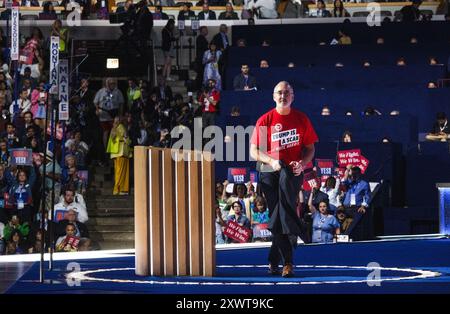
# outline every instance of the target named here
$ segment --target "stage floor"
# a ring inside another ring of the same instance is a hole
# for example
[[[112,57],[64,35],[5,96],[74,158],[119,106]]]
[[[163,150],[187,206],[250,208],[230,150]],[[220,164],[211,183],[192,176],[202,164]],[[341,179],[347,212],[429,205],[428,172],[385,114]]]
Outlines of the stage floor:
[[[227,294],[324,293],[450,293],[450,239],[433,239],[429,240],[405,240],[319,245],[303,245],[298,247],[295,253],[296,277],[287,279],[267,275],[267,247],[240,249],[217,249],[217,276],[212,278],[176,277],[139,277],[134,274],[134,253],[125,251],[104,253],[100,257],[98,252],[57,254],[53,271],[46,271],[44,284],[39,283],[39,263],[35,262],[6,292],[10,294],[27,293],[49,294],[58,293],[81,293],[85,294],[102,293],[194,294]],[[12,262],[10,257],[10,262],[19,265],[26,262]],[[0,258],[0,265],[2,269],[5,264]]]

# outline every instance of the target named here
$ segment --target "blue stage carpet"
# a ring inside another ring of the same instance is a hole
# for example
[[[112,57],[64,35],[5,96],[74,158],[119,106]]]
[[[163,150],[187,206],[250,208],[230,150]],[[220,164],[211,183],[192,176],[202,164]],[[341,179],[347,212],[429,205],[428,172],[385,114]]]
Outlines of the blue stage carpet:
[[[295,252],[296,277],[287,279],[267,275],[267,260],[268,248],[221,250],[217,251],[217,276],[212,278],[174,277],[141,277],[134,275],[134,256],[84,260],[75,260],[80,266],[79,270],[72,272],[67,270],[70,261],[56,261],[54,270],[46,273],[46,283],[39,284],[39,263],[35,263],[30,270],[17,281],[7,292],[11,294],[24,293],[110,293],[225,294],[324,293],[450,293],[450,239],[436,239],[434,240],[412,240],[301,246]],[[378,271],[381,277],[375,277]]]

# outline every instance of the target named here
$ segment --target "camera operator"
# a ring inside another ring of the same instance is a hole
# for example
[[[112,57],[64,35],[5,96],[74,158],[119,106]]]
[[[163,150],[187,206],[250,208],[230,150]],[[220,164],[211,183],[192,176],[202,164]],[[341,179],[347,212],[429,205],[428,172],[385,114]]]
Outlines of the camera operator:
[[[137,41],[138,51],[141,56],[147,57],[147,42],[150,38],[153,26],[153,17],[148,7],[147,0],[141,0],[136,6],[135,26],[133,32],[133,38]]]

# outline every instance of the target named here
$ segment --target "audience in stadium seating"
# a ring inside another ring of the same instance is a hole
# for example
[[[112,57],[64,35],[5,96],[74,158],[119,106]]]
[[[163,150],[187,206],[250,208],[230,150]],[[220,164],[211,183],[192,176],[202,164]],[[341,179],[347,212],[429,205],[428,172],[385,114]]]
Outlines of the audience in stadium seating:
[[[182,8],[179,13],[178,16],[178,20],[195,20],[196,18],[195,12],[191,11],[191,6],[193,5],[189,2],[185,2],[184,4],[183,2]]]
[[[77,212],[73,209],[69,209],[65,215],[65,219],[59,222],[56,231],[58,236],[63,236],[65,233],[67,225],[73,224],[75,228],[74,236],[80,238],[80,241],[78,249],[81,251],[89,250],[91,244],[91,240],[89,238],[89,232],[87,227],[84,223],[80,222],[77,218]]]
[[[205,51],[203,57],[202,61],[204,66],[203,85],[206,86],[209,80],[215,80],[215,88],[220,91],[222,88],[222,82],[221,75],[219,71],[219,64],[222,57],[222,51],[217,49],[216,42],[212,41],[209,46],[209,50]]]
[[[247,64],[243,64],[242,66],[241,64],[241,73],[236,76],[235,77],[233,81],[233,87],[235,91],[248,91],[254,89],[256,89],[256,78],[250,75],[249,72],[249,67]]]
[[[269,68],[269,64],[268,61],[263,59],[263,60],[260,61],[260,68]]]
[[[325,199],[317,203],[319,204],[314,204],[313,199],[313,193],[311,193],[309,198],[308,205],[309,209],[311,213],[312,223],[312,243],[328,243],[332,242],[336,234],[340,234],[340,226],[338,221],[335,216],[329,213],[329,204]]]
[[[249,0],[251,1],[246,2],[245,7],[246,9],[256,11],[260,19],[274,19],[278,18],[278,13],[276,9],[276,1],[274,0],[259,0],[257,1],[253,0]]]
[[[400,11],[402,17],[402,21],[405,22],[413,22],[418,21],[420,20],[422,16],[420,11],[419,8],[422,3],[422,0],[412,0],[412,4],[404,6]]]
[[[56,218],[57,220],[59,217],[64,218],[70,209],[73,209],[77,214],[77,218],[80,222],[84,223],[89,220],[86,207],[84,206],[75,199],[75,191],[70,189],[65,189],[64,194],[63,201],[55,205],[54,209]]]
[[[359,222],[361,221],[368,209],[371,199],[371,194],[369,184],[365,181],[361,179],[361,169],[356,166],[349,165],[346,169],[342,183],[345,186],[346,190],[345,196],[343,202],[343,206],[345,209],[347,215],[353,219],[352,225],[347,230],[346,234],[350,234],[357,225],[359,228],[359,233],[355,234],[355,238],[364,236],[361,235],[368,230],[363,230],[363,228]]]
[[[233,6],[231,2],[228,2],[226,5],[226,11],[220,13],[218,19],[221,20],[238,20],[239,18],[237,13],[235,12],[234,11]]]
[[[57,252],[76,252],[79,250],[80,238],[75,236],[76,232],[76,228],[75,225],[71,223],[67,223],[65,229],[64,235],[60,236],[57,240],[55,246],[56,253]]]
[[[449,140],[450,138],[450,127],[448,123],[448,119],[446,114],[443,112],[439,112],[436,116],[436,121],[433,126],[431,132],[426,135],[426,139],[430,141],[442,141],[444,142]]]
[[[340,225],[340,231],[342,234],[346,234],[347,231],[351,224],[353,220],[353,219],[348,217],[344,209],[338,209],[336,212],[336,217]]]
[[[329,10],[326,10],[326,6],[324,1],[322,0],[318,0],[317,3],[317,8],[316,13],[312,16],[319,17],[330,17],[332,16]]]
[[[236,222],[236,223],[245,228],[250,229],[251,225],[250,221],[246,215],[244,211],[242,203],[238,201],[234,201],[231,205],[233,211],[232,214],[230,209],[230,214],[227,218],[227,222],[230,221]],[[229,242],[236,242],[235,240],[229,239]]]
[[[43,9],[41,13],[39,13],[39,19],[42,20],[55,20],[59,17],[56,14],[55,10],[51,1],[45,1],[43,5]]]
[[[7,241],[6,246],[6,255],[22,254],[27,253],[27,248],[26,243],[21,234],[18,230],[13,230],[11,234],[11,237],[9,241]]]
[[[198,20],[215,20],[217,19],[216,14],[215,12],[209,9],[209,5],[206,3],[202,5],[202,10],[198,15]]]
[[[341,29],[338,33],[338,37],[339,39],[338,41],[339,45],[351,45],[352,43],[351,37],[342,30]]]
[[[322,109],[321,114],[323,116],[327,116],[331,115],[331,112],[328,106],[325,105]]]
[[[253,241],[266,241],[270,240],[270,234],[267,229],[269,221],[269,210],[265,198],[261,196],[257,196],[255,199],[254,204],[251,208],[251,222],[253,234]]]
[[[333,7],[332,16],[335,17],[350,17],[350,15],[346,9],[344,7],[343,1],[339,0],[334,0]]]
[[[324,186],[320,187],[320,191],[327,194],[328,195],[329,205],[329,210],[333,213],[335,214],[337,209],[338,208],[343,205],[342,204],[340,198],[341,197],[340,192],[340,181],[339,177],[337,177],[331,176],[326,179]]]
[[[169,19],[168,15],[164,12],[162,6],[158,5],[159,6],[155,6],[155,11],[152,15],[154,20],[169,20]]]
[[[202,107],[202,127],[204,128],[215,125],[215,120],[219,110],[220,94],[220,90],[216,86],[217,82],[213,79],[209,79],[208,83],[199,98],[199,102]]]

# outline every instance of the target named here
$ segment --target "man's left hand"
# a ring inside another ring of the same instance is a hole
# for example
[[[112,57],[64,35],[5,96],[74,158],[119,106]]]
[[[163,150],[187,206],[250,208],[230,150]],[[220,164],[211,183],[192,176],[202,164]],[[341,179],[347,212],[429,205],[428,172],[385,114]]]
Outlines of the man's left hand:
[[[299,176],[304,170],[302,163],[302,161],[293,161],[288,165],[292,166],[294,176]]]
[[[360,213],[365,214],[366,212],[366,208],[363,206],[362,206],[358,209],[358,213]]]

